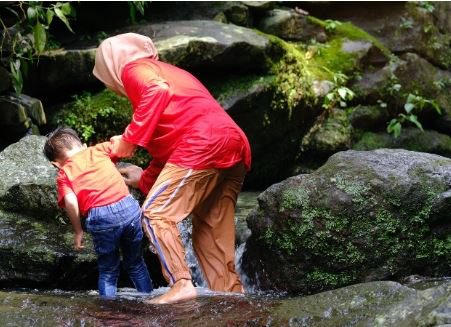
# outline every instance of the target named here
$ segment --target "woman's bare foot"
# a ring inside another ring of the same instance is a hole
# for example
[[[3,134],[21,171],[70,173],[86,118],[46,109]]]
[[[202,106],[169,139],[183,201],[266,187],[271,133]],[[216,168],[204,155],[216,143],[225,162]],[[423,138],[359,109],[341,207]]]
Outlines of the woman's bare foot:
[[[180,279],[174,284],[168,292],[162,295],[152,299],[144,302],[151,304],[164,304],[177,302],[192,299],[197,296],[196,290],[191,281],[186,279]]]

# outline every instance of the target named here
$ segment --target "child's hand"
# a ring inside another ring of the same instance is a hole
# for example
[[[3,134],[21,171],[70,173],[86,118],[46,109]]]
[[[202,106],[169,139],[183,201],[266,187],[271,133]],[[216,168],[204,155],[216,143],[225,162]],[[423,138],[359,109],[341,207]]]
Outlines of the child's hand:
[[[79,232],[81,233],[75,233],[74,236],[74,249],[77,251],[82,251],[80,250],[84,249],[83,240],[83,231]]]

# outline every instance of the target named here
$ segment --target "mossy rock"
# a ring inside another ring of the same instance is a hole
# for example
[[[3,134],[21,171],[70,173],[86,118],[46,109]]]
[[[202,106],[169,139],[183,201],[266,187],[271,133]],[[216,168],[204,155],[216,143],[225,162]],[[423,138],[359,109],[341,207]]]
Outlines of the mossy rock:
[[[423,132],[416,128],[409,127],[403,129],[401,134],[397,139],[385,132],[374,133],[372,132],[365,132],[357,142],[351,147],[355,150],[373,150],[381,148],[400,148],[408,150],[431,153],[449,157],[451,157],[451,137],[432,130],[426,130]]]
[[[451,159],[430,154],[400,150],[383,149],[372,151],[352,151],[340,152],[331,156],[325,165],[311,174],[292,177],[267,189],[258,198],[259,206],[248,215],[248,225],[252,233],[246,244],[242,267],[251,279],[264,289],[287,291],[294,294],[315,292],[371,280],[394,279],[412,274],[429,275],[448,275],[451,267],[451,222],[440,214],[435,212],[433,208],[449,208],[449,197],[447,193],[451,179]]]
[[[125,97],[119,96],[107,89],[93,95],[89,93],[84,93],[80,95],[74,96],[74,100],[62,106],[52,118],[53,125],[63,125],[68,126],[77,131],[82,141],[90,145],[109,140],[111,136],[117,135],[121,135],[131,120],[132,114],[132,108],[129,100]],[[149,162],[149,156],[145,150],[140,149],[133,158],[125,160],[143,167]]]

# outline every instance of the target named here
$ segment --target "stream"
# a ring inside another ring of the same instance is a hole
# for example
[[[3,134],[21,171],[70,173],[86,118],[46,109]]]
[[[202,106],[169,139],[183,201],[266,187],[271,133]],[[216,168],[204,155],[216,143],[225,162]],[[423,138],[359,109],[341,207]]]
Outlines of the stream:
[[[167,305],[150,305],[143,302],[148,297],[138,293],[133,289],[125,288],[119,289],[117,300],[101,300],[96,290],[78,292],[72,291],[25,289],[4,290],[0,291],[0,326],[170,326],[318,326],[433,326],[451,323],[451,279],[446,278],[425,280],[412,279],[405,285],[388,281],[352,285],[344,288],[302,297],[288,297],[283,294],[258,291],[255,286],[246,284],[246,277],[241,275],[247,291],[247,295],[212,292],[206,288],[200,271],[195,269],[194,257],[187,244],[187,257],[193,270],[193,278],[197,286],[198,298],[186,302]],[[244,191],[239,198],[236,214],[238,219],[243,219],[255,205],[258,193]],[[160,287],[153,292],[151,296],[157,296],[167,291],[169,287]],[[181,231],[182,238],[186,239],[189,231]],[[237,247],[237,262],[243,248]]]

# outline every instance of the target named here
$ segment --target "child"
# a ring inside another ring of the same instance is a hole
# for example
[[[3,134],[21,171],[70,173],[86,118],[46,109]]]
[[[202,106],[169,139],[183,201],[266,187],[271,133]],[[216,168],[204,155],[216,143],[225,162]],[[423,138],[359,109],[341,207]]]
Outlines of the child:
[[[138,203],[131,195],[122,177],[111,160],[110,151],[111,142],[101,143],[91,147],[82,144],[75,131],[69,128],[60,127],[49,135],[44,147],[44,154],[47,158],[59,170],[57,180],[58,202],[59,206],[65,208],[73,227],[74,233],[74,246],[77,251],[83,250],[83,231],[81,221],[81,216],[86,218],[85,223],[86,231],[91,234],[98,259],[99,277],[98,282],[99,294],[103,297],[114,297],[116,293],[120,259],[119,248],[122,252],[123,263],[138,292],[150,293],[153,289],[147,268],[143,260],[141,244],[143,235],[141,221],[141,209]]]

